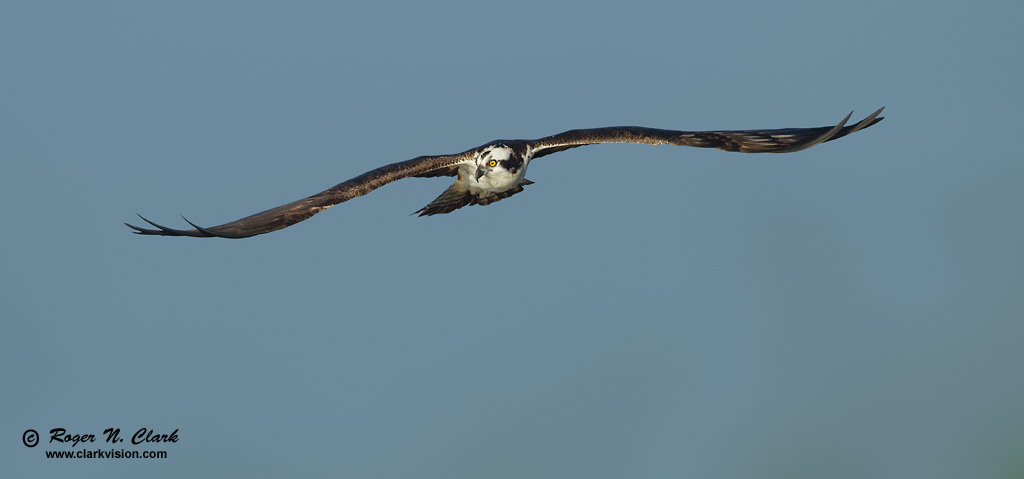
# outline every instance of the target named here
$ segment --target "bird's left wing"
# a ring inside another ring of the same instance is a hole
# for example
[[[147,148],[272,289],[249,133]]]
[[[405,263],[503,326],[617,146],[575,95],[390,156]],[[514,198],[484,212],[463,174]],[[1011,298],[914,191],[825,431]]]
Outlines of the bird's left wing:
[[[178,230],[165,227],[141,218],[158,229],[147,229],[124,223],[138,234],[149,235],[233,238],[245,238],[278,230],[303,221],[332,206],[366,194],[382,186],[403,178],[421,175],[439,169],[446,172],[449,167],[473,159],[473,149],[456,155],[426,156],[384,166],[351,179],[322,192],[300,200],[261,212],[229,223],[207,228],[200,227],[190,222],[194,229],[188,230]]]
[[[656,145],[665,144],[708,148],[751,153],[771,152],[778,153],[798,151],[845,136],[883,120],[879,116],[884,106],[855,125],[845,126],[852,113],[837,125],[829,127],[775,129],[767,130],[707,131],[680,131],[628,126],[573,130],[528,142],[535,158],[581,146],[603,143],[636,143]]]

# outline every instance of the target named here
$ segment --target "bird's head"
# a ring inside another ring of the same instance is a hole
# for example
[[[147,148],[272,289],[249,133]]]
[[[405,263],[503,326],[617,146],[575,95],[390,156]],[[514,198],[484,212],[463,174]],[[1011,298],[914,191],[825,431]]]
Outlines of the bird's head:
[[[477,154],[475,178],[478,182],[499,184],[513,182],[522,176],[524,165],[524,158],[512,148],[503,144],[499,143],[486,146]]]

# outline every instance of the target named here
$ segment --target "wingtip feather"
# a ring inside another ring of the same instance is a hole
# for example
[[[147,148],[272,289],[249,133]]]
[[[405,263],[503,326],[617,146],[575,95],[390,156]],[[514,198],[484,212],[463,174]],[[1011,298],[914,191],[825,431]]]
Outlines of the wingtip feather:
[[[208,237],[222,237],[222,236],[212,232],[193,223],[186,218],[182,215],[180,215],[185,221],[196,229],[200,233]]]

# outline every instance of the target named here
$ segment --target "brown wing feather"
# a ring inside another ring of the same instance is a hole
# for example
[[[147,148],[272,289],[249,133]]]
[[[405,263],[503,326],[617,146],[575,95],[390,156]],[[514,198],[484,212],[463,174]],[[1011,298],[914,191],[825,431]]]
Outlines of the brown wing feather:
[[[158,229],[147,229],[124,223],[138,234],[149,235],[236,238],[245,238],[278,230],[300,222],[332,206],[366,194],[382,186],[400,179],[447,167],[472,159],[472,149],[456,155],[426,156],[381,167],[346,181],[320,193],[228,223],[208,228],[203,228],[189,222],[195,229],[189,230],[177,230],[165,227],[141,218]]]
[[[440,168],[428,171],[420,174],[412,175],[414,177],[426,178],[446,176],[457,176],[459,167],[456,165]]]
[[[634,143],[658,145],[665,144],[708,148],[751,153],[773,152],[778,153],[798,151],[845,136],[883,120],[879,115],[884,107],[853,126],[845,126],[852,113],[834,127],[776,129],[772,130],[710,131],[697,132],[666,130],[641,127],[614,127],[573,130],[529,142],[531,148],[535,149],[534,158],[571,148],[587,145],[605,143]]]

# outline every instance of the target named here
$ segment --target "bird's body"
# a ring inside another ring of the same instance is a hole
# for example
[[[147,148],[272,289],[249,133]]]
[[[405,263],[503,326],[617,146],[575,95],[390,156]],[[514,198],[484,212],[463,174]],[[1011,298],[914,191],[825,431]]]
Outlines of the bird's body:
[[[664,144],[710,148],[750,153],[773,152],[777,153],[799,151],[849,134],[881,121],[880,109],[855,125],[844,126],[850,116],[834,127],[776,129],[770,130],[716,131],[693,132],[634,127],[615,127],[574,130],[536,140],[498,140],[454,155],[426,156],[384,166],[356,177],[315,195],[232,222],[209,228],[203,228],[191,223],[195,230],[177,230],[164,227],[143,219],[158,229],[152,230],[126,224],[137,233],[147,235],[244,238],[277,230],[302,221],[334,205],[365,194],[388,183],[407,177],[455,176],[455,182],[431,203],[416,212],[423,216],[447,213],[468,205],[487,205],[523,191],[523,187],[532,183],[524,177],[529,164],[534,159],[571,148],[600,143],[638,143],[656,145]]]
[[[421,176],[438,176],[442,175],[457,176],[456,181],[434,201],[416,212],[423,216],[446,213],[467,205],[475,204],[486,205],[522,191],[524,186],[533,183],[524,178],[532,153],[522,141],[495,141],[481,147],[472,152],[471,160],[462,162],[446,170],[436,171]]]

